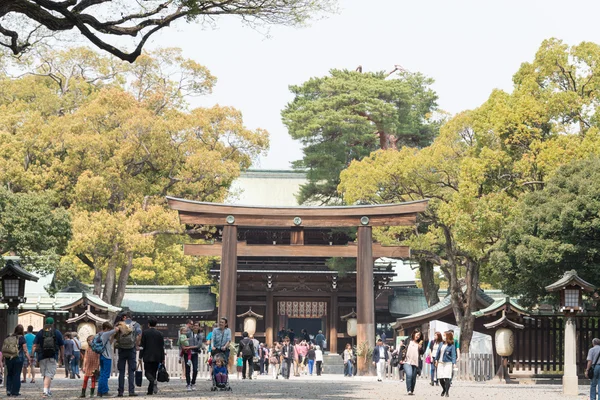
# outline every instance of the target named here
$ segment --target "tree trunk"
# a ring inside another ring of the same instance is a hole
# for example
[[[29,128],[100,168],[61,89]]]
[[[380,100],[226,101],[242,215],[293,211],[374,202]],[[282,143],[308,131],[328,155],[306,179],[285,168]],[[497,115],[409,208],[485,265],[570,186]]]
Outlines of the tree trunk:
[[[479,287],[479,264],[468,258],[465,260],[466,270],[463,308],[463,317],[460,326],[461,330],[460,345],[461,353],[469,353],[470,343],[473,335],[475,318],[473,312],[477,311],[477,294]]]
[[[102,272],[100,268],[95,266],[94,270],[93,287],[94,285],[93,294],[97,296],[101,296],[102,288]]]
[[[120,307],[125,293],[128,280],[133,264],[133,253],[128,251],[127,256],[127,261],[126,265],[122,266],[119,276],[118,282],[118,286],[114,292],[113,298],[111,304],[115,306]]]
[[[422,284],[428,307],[430,307],[436,304],[440,301],[438,293],[439,289],[439,285],[436,284],[434,280],[434,272],[433,263],[426,261],[419,261],[419,270]]]
[[[110,304],[112,299],[113,294],[115,285],[116,274],[114,262],[112,259],[109,263],[105,279],[102,300]]]

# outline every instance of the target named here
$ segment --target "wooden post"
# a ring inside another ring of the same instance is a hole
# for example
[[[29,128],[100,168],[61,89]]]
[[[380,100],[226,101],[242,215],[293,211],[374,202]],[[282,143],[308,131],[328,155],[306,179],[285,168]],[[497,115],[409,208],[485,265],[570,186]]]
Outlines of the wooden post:
[[[327,344],[329,352],[333,354],[337,354],[338,350],[337,345],[337,338],[338,330],[337,332],[338,320],[338,293],[334,291],[331,295],[330,304],[331,311],[330,312],[329,329],[328,342]]]
[[[265,336],[266,336],[265,340],[266,344],[269,349],[273,346],[274,332],[274,306],[273,291],[267,291],[266,302],[265,325]]]
[[[375,317],[374,294],[373,266],[372,247],[372,228],[369,226],[358,226],[358,232],[357,277],[357,347],[369,346],[367,348],[374,348],[375,344]],[[364,375],[368,374],[370,361],[363,357],[358,357],[358,370],[359,374]]]
[[[222,239],[223,243],[222,250],[220,274],[219,297],[219,317],[226,317],[232,333],[232,341],[235,341],[236,323],[236,306],[237,284],[237,226],[227,225],[223,227]]]

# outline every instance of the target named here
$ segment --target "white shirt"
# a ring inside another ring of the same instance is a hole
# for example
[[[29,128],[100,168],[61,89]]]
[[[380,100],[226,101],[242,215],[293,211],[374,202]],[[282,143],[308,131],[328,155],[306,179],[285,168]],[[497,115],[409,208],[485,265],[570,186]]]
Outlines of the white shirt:
[[[380,362],[381,360],[385,361],[385,348],[382,346],[380,346],[379,348],[379,352]]]

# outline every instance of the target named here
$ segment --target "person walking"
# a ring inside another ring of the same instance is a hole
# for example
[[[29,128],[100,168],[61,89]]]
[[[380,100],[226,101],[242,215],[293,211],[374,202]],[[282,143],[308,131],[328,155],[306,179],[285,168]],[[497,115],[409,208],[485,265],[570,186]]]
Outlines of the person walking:
[[[423,341],[421,332],[418,328],[412,332],[409,343],[406,346],[406,355],[403,366],[406,378],[407,395],[414,395],[414,391],[416,384],[420,355],[423,351]]]
[[[437,375],[443,390],[441,395],[449,398],[449,392],[451,384],[453,369],[457,359],[456,352],[456,346],[455,348],[453,333],[449,331],[445,333],[445,340],[438,348],[435,359],[437,360]]]
[[[430,386],[439,385],[439,381],[437,377],[436,358],[439,347],[443,342],[442,334],[439,332],[434,332],[434,338],[430,341],[429,345],[430,357],[430,369],[431,379]]]
[[[321,346],[316,345],[315,348],[315,352],[316,372],[317,376],[321,376],[323,359],[323,353],[320,347]]]
[[[217,328],[213,329],[211,337],[211,347],[213,355],[218,352],[224,353],[226,360],[229,360],[230,350],[229,346],[230,346],[232,338],[231,330],[228,326],[228,319],[225,317],[221,317]]]
[[[310,376],[314,375],[313,374],[314,367],[316,355],[314,346],[311,346],[308,351],[306,356],[308,361],[307,360],[308,374]]]
[[[593,368],[593,375],[591,379],[590,388],[590,400],[596,400],[598,391],[598,387],[600,380],[600,339],[595,337],[592,341],[592,347],[589,349],[586,360],[587,360],[586,370],[592,368]]]
[[[382,381],[385,374],[385,369],[388,358],[389,360],[389,355],[388,350],[384,344],[381,338],[377,340],[376,348],[374,348],[372,357],[373,361],[373,365],[376,366],[377,378],[378,382]]]
[[[43,381],[43,397],[47,397],[51,396],[51,384],[56,372],[58,358],[62,359],[64,352],[64,340],[62,335],[54,326],[54,319],[51,317],[46,317],[44,328],[37,333],[32,350],[36,353],[39,361],[40,371]]]
[[[353,352],[352,347],[350,343],[347,343],[345,349],[343,353],[344,373],[345,378],[346,377],[352,377],[353,375],[353,365],[352,367],[353,359]]]
[[[189,346],[184,346],[183,351],[191,351],[191,366],[187,363],[185,364],[185,368],[186,390],[191,391],[196,389],[196,381],[198,373],[198,355],[203,345],[204,336],[205,335],[201,334],[199,325],[196,323],[192,325],[192,335],[188,338]]]
[[[325,341],[326,339],[322,332],[322,330],[318,330],[318,332],[314,340],[315,340],[315,344],[320,347],[320,348],[323,352],[325,349]]]
[[[69,378],[74,379],[74,375],[72,375],[71,370],[71,364],[73,360],[74,356],[73,354],[74,350],[74,344],[71,338],[71,332],[66,332],[64,336],[64,351],[63,364],[65,372],[65,378]]]
[[[281,373],[284,379],[289,379],[294,358],[294,346],[291,345],[289,336],[284,338],[284,343],[281,350],[282,363],[281,367],[282,369]]]
[[[73,359],[71,364],[71,368],[72,374],[78,378],[80,378],[79,371],[79,366],[81,358],[81,343],[76,332],[73,332],[71,335],[74,346],[73,351]]]
[[[132,319],[131,313],[128,311],[121,314],[119,326],[115,334],[115,346],[118,350],[118,355],[117,368],[119,373],[118,378],[118,385],[117,396],[122,397],[124,393],[125,379],[125,374],[127,370],[128,388],[128,392],[130,397],[136,396],[135,391],[135,372],[137,365],[137,349],[140,343],[142,331],[140,325]]]
[[[261,375],[265,375],[265,367],[266,363],[268,360],[268,351],[264,343],[260,343],[259,346],[258,352],[259,368],[259,374]]]
[[[24,336],[27,344],[28,353],[30,354],[30,359],[25,358],[23,366],[23,378],[22,383],[26,383],[25,382],[27,378],[27,374],[28,366],[31,374],[31,379],[30,383],[35,383],[35,366],[36,358],[33,352],[33,344],[35,339],[35,335],[33,332],[33,326],[29,325],[27,328],[27,332]]]
[[[148,328],[143,331],[141,336],[140,347],[141,348],[139,356],[141,360],[143,360],[145,376],[149,383],[147,394],[152,395],[158,393],[157,379],[156,381],[159,364],[164,364],[165,357],[164,344],[164,339],[162,333],[156,329],[157,321],[155,318],[151,317],[148,321]]]
[[[6,367],[6,386],[7,396],[20,396],[20,392],[21,384],[20,377],[23,367],[24,360],[26,359],[30,360],[30,356],[27,347],[27,343],[24,337],[24,327],[20,324],[15,327],[13,333],[5,339],[2,348],[3,357]]]
[[[248,333],[244,331],[242,334],[242,339],[239,344],[238,357],[242,357],[242,379],[246,379],[246,375],[251,381],[254,367],[253,364],[253,360],[255,353],[254,343],[249,337]],[[247,366],[249,367],[247,370]]]
[[[273,377],[278,380],[280,364],[280,360],[279,345],[274,344],[269,353],[270,353],[269,360],[270,369],[272,370]]]
[[[113,351],[113,340],[119,326],[113,327],[112,322],[107,321],[102,324],[102,331],[99,335],[99,339],[102,343],[103,350],[100,354],[100,375],[98,381],[98,397],[111,397],[109,390],[108,381],[110,377],[112,367]]]
[[[88,381],[91,380],[90,397],[94,397],[95,390],[100,368],[100,355],[91,349],[92,343],[95,337],[94,335],[89,335],[87,339],[88,349],[89,350],[85,351],[82,371],[84,375],[82,387],[81,398],[85,398],[88,385]]]

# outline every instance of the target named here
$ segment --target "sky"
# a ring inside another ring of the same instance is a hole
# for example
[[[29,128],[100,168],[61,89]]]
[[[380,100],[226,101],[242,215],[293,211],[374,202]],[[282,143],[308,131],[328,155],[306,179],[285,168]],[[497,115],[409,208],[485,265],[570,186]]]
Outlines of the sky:
[[[431,0],[427,1],[385,0],[339,0],[339,11],[302,28],[272,26],[268,34],[244,26],[238,18],[226,17],[217,20],[214,28],[181,22],[154,35],[147,48],[180,46],[186,56],[208,67],[219,80],[212,94],[191,100],[191,106],[233,106],[242,111],[247,128],[264,128],[270,132],[270,151],[253,164],[254,169],[290,169],[290,162],[302,158],[301,144],[291,138],[281,120],[280,112],[293,98],[287,86],[301,84],[313,76],[326,76],[330,69],[354,69],[361,64],[364,71],[390,71],[397,63],[412,72],[420,72],[436,80],[433,86],[439,97],[438,106],[451,114],[477,107],[485,101],[494,88],[511,91],[512,76],[523,62],[532,60],[542,41],[555,36],[572,46],[586,40],[600,43],[600,31],[597,27],[597,17],[600,13],[600,2],[595,1],[513,0],[493,1]]]

